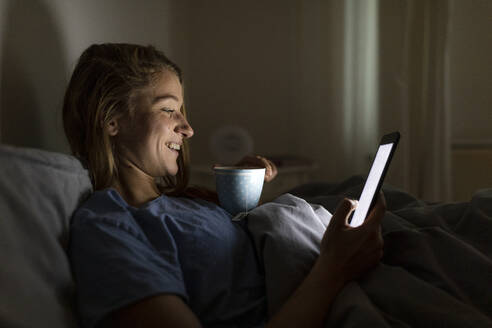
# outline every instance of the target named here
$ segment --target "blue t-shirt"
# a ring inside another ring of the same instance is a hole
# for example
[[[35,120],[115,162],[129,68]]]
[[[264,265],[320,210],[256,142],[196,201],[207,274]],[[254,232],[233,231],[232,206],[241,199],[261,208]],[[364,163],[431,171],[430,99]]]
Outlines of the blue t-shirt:
[[[149,202],[140,208],[135,208],[127,204],[115,189],[96,191],[76,212],[72,221],[69,254],[77,286],[77,303],[82,327],[94,327],[111,312],[145,298],[163,293],[179,295],[206,327],[249,327],[262,326],[266,318],[266,299],[264,281],[251,239],[242,223],[231,222],[231,216],[217,205],[200,199],[178,198],[161,196]]]

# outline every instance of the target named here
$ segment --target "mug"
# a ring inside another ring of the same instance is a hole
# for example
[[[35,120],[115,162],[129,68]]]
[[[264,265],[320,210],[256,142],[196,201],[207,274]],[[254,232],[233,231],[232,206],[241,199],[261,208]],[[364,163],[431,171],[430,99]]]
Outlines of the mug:
[[[266,168],[246,167],[222,166],[217,166],[213,168],[215,176],[216,185],[216,189],[221,207],[234,216],[242,212],[247,212],[256,207],[260,199],[264,181]]]

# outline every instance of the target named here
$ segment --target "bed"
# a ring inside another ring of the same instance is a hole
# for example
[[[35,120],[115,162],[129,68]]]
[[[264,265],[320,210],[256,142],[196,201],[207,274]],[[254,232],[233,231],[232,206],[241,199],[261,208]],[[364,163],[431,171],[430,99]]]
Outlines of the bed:
[[[382,263],[373,271],[362,279],[347,285],[337,297],[327,320],[327,326],[346,327],[426,327],[492,327],[492,189],[478,191],[469,202],[458,204],[428,204],[394,188],[384,186],[389,211],[383,221],[385,253]],[[0,300],[0,327],[77,327],[73,305],[76,289],[65,252],[68,239],[70,217],[75,209],[92,191],[87,173],[73,156],[41,150],[0,145]],[[258,207],[246,218],[265,269],[270,312],[274,312],[309,268],[317,253],[316,244],[336,205],[343,196],[356,197],[361,187],[362,177],[354,177],[337,184],[309,184],[297,187],[274,201]],[[290,207],[294,209],[291,216],[284,210]]]

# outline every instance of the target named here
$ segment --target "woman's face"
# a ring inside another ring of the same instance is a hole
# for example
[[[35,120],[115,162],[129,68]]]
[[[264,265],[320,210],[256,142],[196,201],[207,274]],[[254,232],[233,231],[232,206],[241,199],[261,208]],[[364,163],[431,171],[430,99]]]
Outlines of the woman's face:
[[[175,175],[178,171],[177,159],[180,154],[184,139],[189,138],[193,135],[193,130],[180,111],[183,103],[183,94],[182,87],[176,74],[165,69],[150,87],[137,97],[134,119],[126,118],[119,118],[118,123],[118,131],[116,137],[116,144],[118,155],[123,164],[133,166],[147,175],[154,177],[169,175]]]

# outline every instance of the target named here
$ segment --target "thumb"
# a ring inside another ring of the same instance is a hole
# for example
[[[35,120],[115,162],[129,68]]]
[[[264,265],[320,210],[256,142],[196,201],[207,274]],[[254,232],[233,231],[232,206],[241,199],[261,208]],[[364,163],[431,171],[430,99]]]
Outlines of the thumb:
[[[349,216],[353,210],[357,207],[358,203],[356,200],[352,200],[347,198],[344,198],[339,204],[332,219],[333,222],[336,227],[341,228],[345,227],[347,225],[347,221]]]

